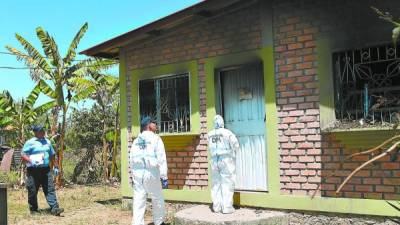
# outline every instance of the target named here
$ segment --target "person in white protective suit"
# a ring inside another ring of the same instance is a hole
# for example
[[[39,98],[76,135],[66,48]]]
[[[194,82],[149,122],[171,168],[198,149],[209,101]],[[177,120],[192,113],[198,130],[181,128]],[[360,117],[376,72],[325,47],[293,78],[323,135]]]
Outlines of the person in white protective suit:
[[[236,152],[239,148],[239,142],[235,135],[229,130],[224,128],[224,120],[220,115],[216,115],[214,119],[214,129],[208,133],[208,147],[210,152],[211,158],[212,185],[211,194],[213,205],[213,212],[232,213],[234,212],[233,203],[233,198],[236,175],[235,170],[235,158]]]
[[[144,218],[147,196],[148,193],[152,200],[153,217],[154,223],[156,225],[164,224],[164,217],[165,213],[164,204],[164,200],[162,188],[168,188],[167,171],[167,164],[165,151],[163,142],[159,136],[154,133],[157,129],[156,123],[149,118],[151,117],[146,117],[142,119],[141,124],[142,131],[134,141],[129,152],[129,159],[131,184],[134,186],[133,209],[133,225],[144,225]]]

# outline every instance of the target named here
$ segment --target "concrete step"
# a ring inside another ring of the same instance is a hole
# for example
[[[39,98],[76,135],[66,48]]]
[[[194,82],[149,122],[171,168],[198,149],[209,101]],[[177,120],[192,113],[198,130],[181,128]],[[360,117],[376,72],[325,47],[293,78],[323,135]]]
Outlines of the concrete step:
[[[237,209],[234,213],[230,214],[226,214],[216,213],[212,212],[210,206],[206,205],[200,205],[182,210],[176,213],[174,219],[174,225],[239,225],[289,225],[289,215],[285,213],[281,212],[261,210],[251,209],[247,208],[243,208]]]

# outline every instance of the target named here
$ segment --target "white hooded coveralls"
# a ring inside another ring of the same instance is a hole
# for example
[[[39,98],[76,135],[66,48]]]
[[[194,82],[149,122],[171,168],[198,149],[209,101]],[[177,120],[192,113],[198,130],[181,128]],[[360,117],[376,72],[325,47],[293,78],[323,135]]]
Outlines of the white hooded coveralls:
[[[233,198],[236,175],[235,166],[235,156],[236,152],[239,148],[239,142],[235,135],[229,130],[224,128],[224,123],[223,119],[220,115],[216,115],[214,119],[214,129],[208,133],[208,145],[211,156],[211,162],[212,184],[211,195],[213,203],[213,208],[214,212],[230,213],[234,212],[233,203]]]
[[[133,225],[144,225],[144,218],[147,194],[151,197],[152,201],[153,215],[153,220],[155,225],[163,223],[165,213],[164,210],[164,201],[160,179],[167,179],[167,163],[164,145],[160,137],[150,131],[144,131],[134,140],[129,153],[129,160],[130,182],[134,185],[133,216]]]

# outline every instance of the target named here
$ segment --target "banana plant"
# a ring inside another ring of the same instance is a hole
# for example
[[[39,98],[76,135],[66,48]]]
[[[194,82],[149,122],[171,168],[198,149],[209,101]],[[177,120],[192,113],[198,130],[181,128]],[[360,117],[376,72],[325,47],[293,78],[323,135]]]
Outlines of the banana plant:
[[[17,134],[18,140],[15,147],[22,147],[26,140],[27,134],[29,130],[29,127],[35,123],[38,117],[46,113],[51,109],[56,106],[56,101],[50,101],[39,106],[34,106],[41,91],[40,84],[38,84],[31,92],[28,97],[19,101],[15,101],[7,90],[0,94],[0,128],[8,127],[9,129],[13,131]]]
[[[108,134],[110,129],[107,124],[106,120],[107,116],[107,111],[110,107],[114,107],[116,112],[113,136],[112,156],[111,177],[115,177],[116,167],[116,160],[117,148],[116,139],[118,136],[118,125],[119,103],[115,108],[115,101],[117,96],[118,96],[117,92],[119,89],[119,80],[115,76],[96,73],[92,73],[90,78],[80,78],[78,77],[73,79],[72,82],[75,85],[73,89],[81,94],[75,96],[75,101],[79,101],[86,98],[91,97],[101,107],[102,111],[102,119],[103,123],[102,132],[102,150],[103,172],[103,180],[107,182],[109,178],[108,161],[108,155],[109,143],[111,142]]]
[[[37,36],[41,43],[44,55],[35,48],[32,44],[19,34],[14,35],[25,51],[23,52],[11,46],[5,46],[12,54],[16,55],[17,59],[25,63],[30,69],[30,75],[33,80],[37,82],[42,81],[52,87],[54,87],[51,98],[55,99],[57,106],[53,111],[51,134],[55,135],[59,117],[60,110],[62,112],[61,119],[61,130],[58,145],[57,157],[59,162],[60,172],[56,179],[57,187],[61,186],[63,168],[62,167],[63,156],[65,147],[64,144],[66,125],[66,119],[69,107],[73,94],[71,79],[78,77],[83,77],[91,73],[97,72],[114,66],[117,62],[110,60],[106,60],[94,58],[89,58],[81,60],[75,60],[76,56],[76,50],[81,39],[84,35],[88,28],[88,24],[85,23],[76,34],[71,43],[66,53],[65,57],[61,57],[58,47],[54,38],[40,26],[36,30]]]

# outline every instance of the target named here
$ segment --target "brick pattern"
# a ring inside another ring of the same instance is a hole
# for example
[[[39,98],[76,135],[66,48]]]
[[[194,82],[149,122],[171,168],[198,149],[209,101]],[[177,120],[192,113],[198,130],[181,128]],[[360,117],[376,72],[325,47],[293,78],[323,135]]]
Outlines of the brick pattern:
[[[331,38],[334,49],[346,49],[365,44],[366,37],[374,42],[382,41],[382,32],[370,32],[373,26],[364,21],[370,8],[360,9],[359,5],[367,5],[362,0],[348,1],[344,0],[332,1],[298,0],[273,0],[274,53],[275,61],[280,164],[281,193],[292,195],[334,196],[332,192],[350,169],[358,165],[361,159],[341,166],[342,172],[338,172],[335,177],[326,177],[337,166],[340,160],[347,152],[336,139],[321,134],[320,126],[319,95],[317,69],[318,64],[316,43],[321,36]],[[208,184],[207,159],[206,96],[204,60],[209,57],[253,50],[261,48],[261,29],[259,7],[259,3],[236,10],[229,9],[223,15],[194,22],[178,28],[172,33],[166,34],[142,43],[135,43],[125,49],[127,53],[127,71],[142,68],[196,59],[198,64],[200,103],[200,121],[201,131],[199,144],[188,149],[177,149],[167,153],[171,188],[206,189]],[[398,191],[400,171],[399,164],[391,163],[386,157],[374,170],[369,169],[360,172],[345,189],[343,197],[399,199]],[[357,12],[357,18],[364,18],[351,24],[343,21],[354,18],[353,14]],[[131,123],[131,107],[128,107],[128,128]],[[131,89],[130,82],[127,81],[127,90]],[[380,1],[366,0],[378,4]],[[130,91],[128,97],[130,102]]]
[[[131,88],[131,77],[127,75],[126,78],[126,91],[127,111],[127,125],[128,123],[127,130],[128,134],[127,136],[128,156],[128,158],[130,154],[130,150],[133,142],[131,136],[132,138],[132,107]],[[132,173],[131,172],[131,168],[128,160],[128,177],[129,183],[133,183]]]
[[[208,184],[208,179],[207,170],[208,166],[207,159],[207,151],[172,151],[167,153],[167,159],[169,168],[169,172],[168,177],[170,180],[170,184],[171,184],[169,188],[174,189],[181,189],[185,186],[191,189],[206,189]]]
[[[168,168],[168,177],[170,185],[169,186],[170,189],[181,189],[185,188],[194,189],[208,189],[208,176],[207,169],[208,171],[207,132],[206,105],[205,81],[204,64],[204,60],[198,60],[200,104],[200,128],[201,132],[200,136],[200,140],[191,146],[182,147],[182,149],[169,149],[166,153]],[[132,181],[130,168],[128,164],[128,175],[130,181]],[[128,142],[128,156],[129,154],[129,150],[132,144],[132,138]],[[131,123],[131,113],[128,116],[128,122]],[[131,109],[131,104],[128,104],[128,113]],[[128,78],[127,84],[130,88],[130,81]],[[132,135],[131,128],[129,128],[129,134]]]
[[[321,170],[330,163],[322,159],[326,159],[325,152],[321,138],[319,104],[319,95],[317,69],[318,64],[316,43],[320,38],[329,39],[332,49],[349,49],[371,45],[384,42],[390,42],[390,26],[378,19],[369,6],[373,5],[381,9],[392,8],[394,15],[400,11],[385,1],[368,0],[364,1],[360,0],[348,1],[344,0],[332,1],[297,0],[273,0],[275,62],[276,68],[276,92],[279,121],[279,131],[281,190],[282,194],[321,195]],[[354,197],[364,197],[362,193],[366,187],[359,186],[352,191]],[[390,198],[387,194],[379,197]],[[328,190],[323,189],[326,196]],[[334,156],[331,160],[338,160]],[[393,186],[388,188],[393,191]],[[387,34],[386,38],[381,34]],[[377,191],[376,187],[371,189]],[[349,193],[346,197],[351,197]]]
[[[377,199],[396,200],[400,200],[400,164],[398,161],[394,162],[390,161],[390,156],[386,156],[380,160],[360,171],[344,186],[343,191],[337,196],[339,197]],[[328,197],[335,197],[335,192],[339,186],[350,173],[353,170],[373,157],[367,155],[357,156],[353,158],[350,161],[342,162],[344,158],[357,151],[350,149],[346,149],[342,142],[336,138],[334,134],[324,134],[322,137],[323,142],[322,143],[323,150],[322,155],[322,180],[321,187],[322,195]],[[400,153],[398,153],[398,157],[400,158]]]
[[[185,61],[190,60],[197,60],[198,65],[200,112],[200,128],[201,132],[200,137],[199,144],[195,146],[190,146],[183,149],[175,149],[167,153],[167,158],[169,170],[170,189],[180,189],[184,188],[195,189],[204,189],[208,188],[207,131],[206,104],[206,91],[204,66],[205,58],[221,55],[257,49],[261,47],[261,35],[258,5],[251,6],[247,6],[239,11],[232,9],[228,10],[222,15],[215,18],[203,19],[202,22],[190,24],[178,29],[172,34],[167,34],[158,39],[151,40],[147,42],[138,44],[133,44],[125,49],[127,53],[127,71],[159,65]],[[129,80],[127,81],[128,121],[128,127],[132,125],[130,97],[131,84]],[[132,136],[131,129],[128,136]],[[130,139],[129,146],[132,144]]]
[[[317,74],[316,39],[316,34],[319,32],[318,27],[311,26],[302,15],[293,15],[293,5],[284,2],[282,3],[276,3],[274,7],[274,38],[276,74],[276,90],[278,117],[278,128],[280,153],[281,185],[281,194],[309,195],[320,195],[319,186],[321,179],[321,140],[319,118],[319,94]],[[288,9],[289,7],[291,11],[284,11]]]
[[[208,171],[207,133],[206,103],[205,83],[204,60],[198,60],[199,89],[200,97],[200,131],[201,129],[200,139],[197,145],[193,146],[189,146],[184,150],[167,152],[167,159],[169,170],[168,178],[170,179],[170,189],[177,189],[187,188],[194,189],[208,189]]]
[[[260,12],[257,5],[253,5],[239,10],[229,10],[223,15],[208,19],[204,18],[199,22],[194,22],[174,31],[172,34],[167,34],[161,38],[152,40],[144,43],[134,45],[129,48],[127,58],[128,70],[171,63],[204,58],[261,48]]]

